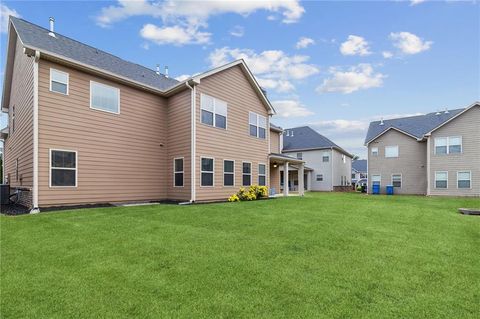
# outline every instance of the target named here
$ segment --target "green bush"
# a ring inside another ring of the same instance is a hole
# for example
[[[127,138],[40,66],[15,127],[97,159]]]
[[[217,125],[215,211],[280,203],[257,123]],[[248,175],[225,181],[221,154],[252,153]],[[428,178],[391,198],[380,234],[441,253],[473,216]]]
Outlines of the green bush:
[[[247,188],[241,187],[237,193],[232,195],[228,199],[229,202],[242,201],[252,201],[257,199],[262,198],[268,197],[268,188],[265,186],[251,185],[251,186]]]

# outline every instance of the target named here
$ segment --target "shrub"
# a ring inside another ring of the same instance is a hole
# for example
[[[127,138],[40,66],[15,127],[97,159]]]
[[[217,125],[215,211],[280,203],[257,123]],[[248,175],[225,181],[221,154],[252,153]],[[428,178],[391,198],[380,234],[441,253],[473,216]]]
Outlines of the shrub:
[[[235,202],[240,201],[240,200],[237,194],[234,194],[228,198],[228,202]]]
[[[268,188],[265,186],[251,185],[248,189],[241,187],[237,193],[230,196],[228,200],[229,202],[240,201],[252,201],[257,199],[262,198],[268,197]]]

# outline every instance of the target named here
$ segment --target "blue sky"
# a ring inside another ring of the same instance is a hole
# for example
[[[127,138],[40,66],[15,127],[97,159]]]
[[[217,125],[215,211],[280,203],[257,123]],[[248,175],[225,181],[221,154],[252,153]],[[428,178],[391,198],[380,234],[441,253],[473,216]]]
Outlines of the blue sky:
[[[312,2],[289,1],[199,2],[156,1],[150,2],[144,1],[94,1],[88,2],[2,1],[1,33],[2,81],[4,72],[6,36],[6,13],[14,14],[48,28],[48,16],[54,16],[56,20],[56,31],[131,61],[153,68],[158,63],[163,66],[168,65],[171,77],[185,77],[240,57],[244,58],[261,83],[268,91],[268,96],[278,111],[273,122],[284,127],[310,125],[351,152],[365,157],[363,142],[369,120],[436,111],[440,109],[465,107],[480,98],[480,6],[478,2],[426,1]],[[2,127],[7,122],[2,115]]]

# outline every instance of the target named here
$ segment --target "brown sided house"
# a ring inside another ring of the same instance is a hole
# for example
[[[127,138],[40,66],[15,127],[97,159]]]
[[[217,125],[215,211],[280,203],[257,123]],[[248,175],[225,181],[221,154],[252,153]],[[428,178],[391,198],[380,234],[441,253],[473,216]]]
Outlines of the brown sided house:
[[[298,160],[271,154],[280,152],[278,128],[270,127],[270,117],[276,113],[243,60],[239,60],[179,82],[155,71],[126,61],[107,53],[21,19],[11,17],[9,23],[7,57],[1,109],[9,114],[9,125],[1,134],[5,142],[4,176],[14,191],[20,191],[23,203],[36,210],[40,207],[132,201],[173,200],[194,202],[199,201],[224,200],[241,186],[254,184],[267,185],[279,183],[279,164]]]

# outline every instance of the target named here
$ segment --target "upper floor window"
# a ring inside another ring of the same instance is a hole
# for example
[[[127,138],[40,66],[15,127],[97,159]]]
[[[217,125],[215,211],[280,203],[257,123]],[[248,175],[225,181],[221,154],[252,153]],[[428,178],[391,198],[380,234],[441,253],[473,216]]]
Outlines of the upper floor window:
[[[461,171],[457,172],[457,188],[471,188],[471,172],[469,171]]]
[[[264,164],[259,164],[258,181],[258,185],[263,186],[267,185],[266,184],[266,165]]]
[[[77,151],[55,150],[50,150],[50,187],[77,187]]]
[[[226,129],[227,125],[227,103],[218,99],[212,97],[201,93],[201,123],[220,128]]]
[[[64,72],[51,68],[50,71],[50,91],[63,94],[68,95],[69,87],[69,74],[65,72]]]
[[[400,174],[393,174],[392,177],[392,183],[393,187],[396,187],[401,188],[402,184],[402,175]]]
[[[212,158],[201,158],[201,186],[214,186],[214,159]]]
[[[249,121],[250,135],[258,138],[265,139],[266,137],[266,132],[267,122],[266,117],[260,115],[252,112],[249,112]]]
[[[398,157],[399,155],[399,147],[397,146],[386,146],[385,149],[385,157],[388,158]]]
[[[303,158],[303,154],[304,153],[300,152],[296,154],[297,159],[302,160]]]
[[[435,150],[435,154],[440,155],[459,153],[463,152],[462,151],[462,138],[461,136],[459,137],[443,137],[435,138],[434,143]]]
[[[372,146],[371,151],[372,156],[378,156],[379,152],[378,151],[378,147],[373,147]]]
[[[96,82],[90,80],[90,107],[93,109],[119,114],[120,112],[120,90],[117,88]]]
[[[174,187],[183,187],[184,185],[184,159],[183,157],[181,158],[175,158],[174,161]]]
[[[444,188],[444,189],[448,188],[448,172],[446,171],[438,171],[440,172],[435,172],[435,188],[439,189]]]
[[[322,162],[329,162],[329,154],[327,153],[323,153],[322,160]]]

